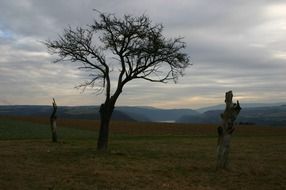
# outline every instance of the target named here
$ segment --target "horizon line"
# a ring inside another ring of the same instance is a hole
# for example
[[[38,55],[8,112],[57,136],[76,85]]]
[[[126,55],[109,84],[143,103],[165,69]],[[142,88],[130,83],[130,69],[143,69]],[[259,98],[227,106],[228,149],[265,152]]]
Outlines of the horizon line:
[[[197,110],[210,107],[220,106],[225,105],[222,103],[220,104],[214,104],[207,106],[201,106],[197,108],[187,107],[189,108],[184,107],[168,108],[157,107],[149,105],[144,106],[140,105],[118,105],[114,107],[132,107],[147,108],[164,109],[166,110],[171,109],[188,109]],[[265,105],[270,105],[281,106],[286,104],[286,102],[268,102],[264,103],[256,102],[244,102],[242,103],[240,102],[241,105],[250,104],[257,104],[257,106],[261,105],[261,106]],[[0,106],[52,106],[49,104],[1,104],[0,102]],[[87,107],[96,106],[100,106],[100,104],[95,104],[97,105],[57,105],[60,107]]]

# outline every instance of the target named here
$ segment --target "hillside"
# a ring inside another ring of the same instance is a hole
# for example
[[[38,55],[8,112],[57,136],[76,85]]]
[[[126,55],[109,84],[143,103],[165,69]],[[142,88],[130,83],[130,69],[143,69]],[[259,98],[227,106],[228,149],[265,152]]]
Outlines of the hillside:
[[[175,121],[184,115],[197,116],[201,115],[198,112],[191,109],[161,109],[150,107],[119,107],[116,109],[128,115],[138,121],[143,121],[162,122],[173,122]]]
[[[241,112],[236,122],[239,123],[249,124],[270,125],[281,125],[285,126],[286,124],[286,108],[285,104],[280,106],[258,107],[250,107],[242,108]],[[223,111],[223,109],[221,110],[210,110],[205,112],[201,114],[197,117],[195,117],[191,115],[185,115],[180,118],[181,119],[176,120],[176,122],[183,123],[220,123],[220,115]]]
[[[116,120],[129,121],[135,121],[166,122],[166,121],[173,122],[181,117],[186,114],[189,115],[199,115],[199,113],[193,110],[189,109],[160,109],[149,107],[122,107],[118,106],[120,107],[116,107],[113,113],[112,119]],[[83,119],[92,119],[99,120],[99,106],[58,106],[58,117],[68,118]],[[21,106],[0,106],[0,115],[28,116],[47,116],[47,117],[51,114],[52,110],[52,106],[36,106],[25,105]]]
[[[115,108],[112,118],[113,120],[124,121],[156,122],[166,122],[189,123],[210,123],[217,124],[221,122],[219,115],[224,111],[222,105],[212,106],[214,107],[204,108],[197,111],[190,109],[161,109],[150,107],[136,107],[120,106]],[[274,106],[276,105],[260,107],[250,107],[245,105],[242,109],[240,114],[236,122],[246,124],[273,125],[281,125],[286,126],[286,105]],[[0,106],[0,116],[34,116],[49,117],[52,110],[52,106]],[[65,118],[99,120],[99,106],[60,106],[58,109],[58,117]],[[200,113],[203,109],[208,111]],[[221,107],[221,109],[217,109],[211,110],[214,108],[218,108]]]
[[[38,106],[30,105],[17,105],[15,106],[0,106],[0,115],[15,116],[36,116],[49,117],[52,111],[52,107],[43,105]],[[58,117],[64,118],[83,119],[91,119],[98,120],[99,118],[99,107],[97,106],[59,106],[58,109],[57,113]],[[124,113],[118,110],[115,110],[112,116],[112,119],[116,120],[127,121],[135,121],[131,117]]]
[[[244,108],[252,108],[273,107],[280,106],[285,104],[286,106],[286,103],[240,103],[241,107]],[[223,110],[225,108],[225,104],[221,104],[212,106],[205,107],[201,107],[203,108],[196,109],[197,112],[202,113],[212,110]]]

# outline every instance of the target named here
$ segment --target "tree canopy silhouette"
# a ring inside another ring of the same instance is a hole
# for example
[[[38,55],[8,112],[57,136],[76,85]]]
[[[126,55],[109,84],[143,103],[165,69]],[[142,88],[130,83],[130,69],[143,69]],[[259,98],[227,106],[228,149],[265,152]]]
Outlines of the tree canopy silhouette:
[[[168,39],[162,35],[163,26],[160,24],[152,24],[151,20],[145,14],[137,17],[124,14],[123,18],[119,18],[112,14],[99,13],[99,17],[95,20],[93,24],[86,27],[87,28],[78,27],[74,29],[70,27],[66,28],[63,34],[59,36],[57,40],[45,42],[51,54],[58,54],[58,59],[54,62],[69,61],[81,65],[77,68],[91,71],[90,80],[83,83],[78,87],[98,87],[105,92],[105,101],[100,108],[100,117],[101,121],[98,142],[98,150],[106,150],[108,144],[109,122],[117,100],[122,91],[125,84],[134,79],[142,79],[153,82],[160,82],[165,83],[171,80],[176,82],[179,76],[182,76],[185,68],[190,65],[189,58],[187,54],[181,51],[185,49],[185,44],[181,38]],[[111,72],[118,74],[117,82],[117,86],[113,87],[111,81]]]

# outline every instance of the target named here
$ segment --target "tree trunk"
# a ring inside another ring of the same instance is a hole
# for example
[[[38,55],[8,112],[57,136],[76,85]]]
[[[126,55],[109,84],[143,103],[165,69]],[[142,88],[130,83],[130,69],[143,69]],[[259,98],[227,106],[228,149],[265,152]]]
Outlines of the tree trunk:
[[[100,108],[99,113],[100,111],[100,127],[98,141],[97,146],[97,150],[102,151],[106,151],[108,146],[109,129],[109,125],[114,108],[114,104],[109,104],[111,103],[107,102],[106,103],[101,105]]]
[[[50,117],[51,132],[52,134],[52,142],[56,142],[58,141],[57,136],[57,128],[56,121],[57,117],[56,115],[57,107],[54,97],[53,100],[53,111]]]
[[[226,93],[225,98],[226,107],[224,113],[220,114],[223,121],[221,126],[218,127],[218,133],[217,154],[217,169],[226,169],[228,166],[229,158],[228,160],[229,155],[231,138],[232,134],[235,130],[234,126],[234,122],[236,119],[241,109],[240,105],[238,100],[236,104],[232,102],[232,100],[233,96],[232,91],[230,91]]]
[[[217,169],[226,169],[228,165],[228,160],[230,145],[231,138],[231,134],[226,133],[220,137],[218,138],[220,138],[217,150],[218,154],[217,163]]]

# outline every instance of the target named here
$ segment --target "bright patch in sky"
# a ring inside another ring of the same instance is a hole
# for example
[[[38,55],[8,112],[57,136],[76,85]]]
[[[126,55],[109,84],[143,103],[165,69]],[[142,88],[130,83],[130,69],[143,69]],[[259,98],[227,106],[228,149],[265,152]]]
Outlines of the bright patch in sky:
[[[278,4],[272,5],[266,8],[266,14],[271,17],[277,17],[281,18],[282,17],[286,18],[286,3],[280,3],[282,4]]]

